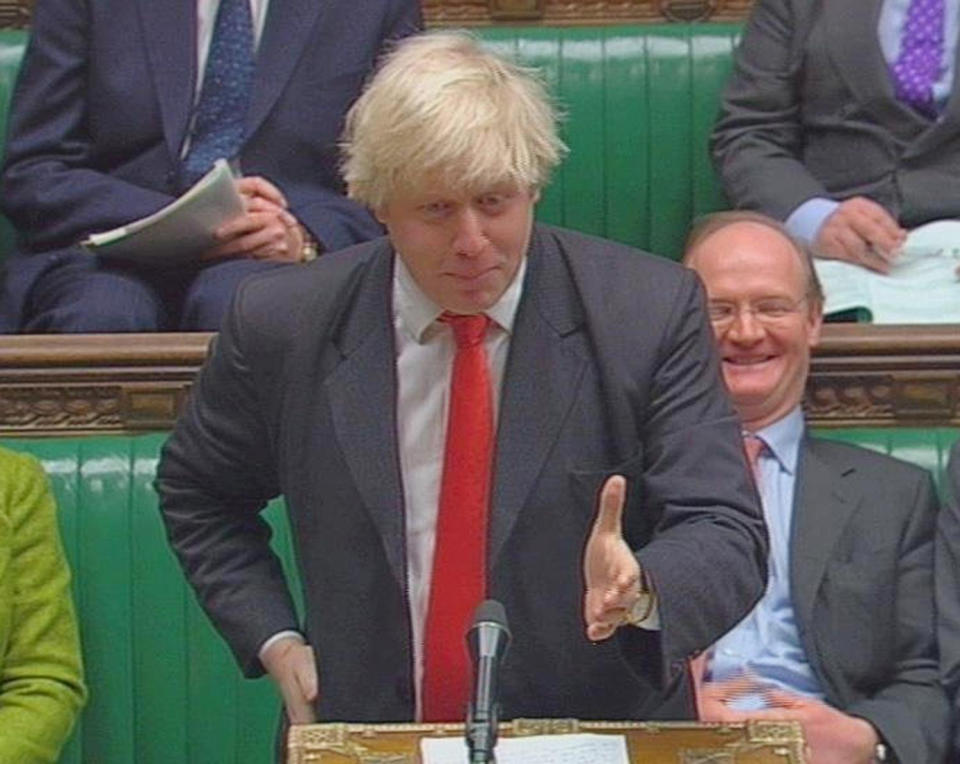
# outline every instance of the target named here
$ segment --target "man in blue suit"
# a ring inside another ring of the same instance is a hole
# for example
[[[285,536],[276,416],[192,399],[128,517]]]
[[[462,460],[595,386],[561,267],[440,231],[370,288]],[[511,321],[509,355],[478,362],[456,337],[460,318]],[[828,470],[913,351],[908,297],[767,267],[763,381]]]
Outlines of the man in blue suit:
[[[191,265],[152,271],[91,256],[76,245],[91,233],[113,228],[157,211],[190,185],[182,166],[196,135],[206,68],[217,42],[218,0],[175,3],[164,0],[40,0],[35,7],[31,37],[14,98],[2,186],[3,208],[22,236],[20,251],[11,259],[0,317],[0,331],[90,331],[215,330],[237,282],[251,272],[302,259],[314,249],[335,250],[379,235],[380,228],[364,209],[343,196],[335,149],[345,114],[386,40],[406,35],[420,27],[419,4],[410,0],[367,2],[295,0],[251,0],[248,22],[254,55],[242,126],[232,159],[244,177],[238,184],[248,212],[218,231],[218,244]]]

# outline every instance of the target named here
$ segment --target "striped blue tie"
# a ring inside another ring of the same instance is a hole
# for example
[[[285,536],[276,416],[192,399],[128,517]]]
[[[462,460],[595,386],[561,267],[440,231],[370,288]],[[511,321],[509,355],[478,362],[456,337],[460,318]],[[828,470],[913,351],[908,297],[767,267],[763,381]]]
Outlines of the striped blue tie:
[[[196,109],[189,150],[183,161],[181,176],[181,188],[187,188],[204,174],[218,158],[233,159],[239,151],[243,137],[244,123],[252,89],[254,70],[254,41],[250,0],[221,0],[217,13],[200,96]]]

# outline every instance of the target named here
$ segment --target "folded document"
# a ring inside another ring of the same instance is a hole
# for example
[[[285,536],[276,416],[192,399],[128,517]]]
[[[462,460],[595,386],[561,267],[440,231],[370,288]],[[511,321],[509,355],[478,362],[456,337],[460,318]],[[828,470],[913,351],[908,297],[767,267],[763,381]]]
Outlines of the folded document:
[[[860,308],[869,311],[873,323],[960,323],[960,281],[955,272],[960,263],[960,220],[941,220],[926,224],[910,231],[900,254],[894,261],[890,273],[884,275],[847,262],[819,259],[814,262],[826,294],[825,314]]]
[[[244,212],[244,203],[234,183],[234,174],[227,162],[220,158],[211,170],[178,198],[154,214],[109,231],[92,234],[81,244],[96,254],[145,262],[155,265],[172,264],[197,258],[201,253],[215,244],[213,233],[219,226]]]

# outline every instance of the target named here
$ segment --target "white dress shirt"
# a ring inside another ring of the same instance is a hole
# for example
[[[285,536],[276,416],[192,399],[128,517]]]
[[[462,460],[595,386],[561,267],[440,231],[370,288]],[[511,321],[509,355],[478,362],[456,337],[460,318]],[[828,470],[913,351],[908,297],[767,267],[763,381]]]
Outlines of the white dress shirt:
[[[412,630],[417,719],[421,718],[424,633],[431,580],[450,395],[450,382],[456,349],[451,326],[437,321],[443,310],[423,293],[401,259],[396,257],[393,298],[397,362],[398,398],[397,406],[399,454],[404,497],[408,596]],[[524,258],[513,280],[496,304],[485,312],[492,322],[484,342],[493,394],[494,423],[498,416],[501,386],[514,322],[521,295],[526,262]]]

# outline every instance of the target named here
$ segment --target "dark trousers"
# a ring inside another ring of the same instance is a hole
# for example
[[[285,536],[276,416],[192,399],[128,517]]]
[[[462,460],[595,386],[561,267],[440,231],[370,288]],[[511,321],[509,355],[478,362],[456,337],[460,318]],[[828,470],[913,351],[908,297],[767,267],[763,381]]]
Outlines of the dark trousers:
[[[8,261],[4,296],[7,330],[31,333],[143,332],[162,331],[217,331],[237,286],[246,276],[279,267],[296,267],[289,264],[243,258],[215,261],[199,265],[190,264],[161,269],[137,267],[125,261],[110,261],[77,248],[58,252],[33,255],[15,255]]]

